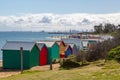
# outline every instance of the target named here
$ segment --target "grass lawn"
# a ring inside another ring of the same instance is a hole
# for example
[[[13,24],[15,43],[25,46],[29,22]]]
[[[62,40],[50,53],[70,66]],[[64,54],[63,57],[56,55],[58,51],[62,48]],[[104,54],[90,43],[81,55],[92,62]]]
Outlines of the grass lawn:
[[[1,80],[120,80],[120,64],[114,61],[109,61],[104,65],[102,61],[98,61],[90,63],[90,65],[80,67],[68,70],[62,70],[46,71],[42,71],[44,72],[38,71],[30,71],[28,70],[23,72],[23,74],[20,74],[12,76],[5,78],[0,79]]]

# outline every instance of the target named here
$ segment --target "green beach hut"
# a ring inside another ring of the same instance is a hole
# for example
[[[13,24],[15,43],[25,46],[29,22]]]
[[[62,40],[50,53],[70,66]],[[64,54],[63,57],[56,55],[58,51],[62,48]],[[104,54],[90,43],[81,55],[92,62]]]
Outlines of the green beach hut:
[[[20,57],[20,47],[23,47],[23,69],[28,69],[34,66],[38,66],[39,64],[39,50],[35,43],[34,42],[30,42],[18,41],[7,41],[5,45],[2,47],[3,55],[3,61],[2,59],[3,63],[3,68],[12,69],[20,69],[21,64],[20,63],[21,59],[20,61],[21,58]]]
[[[52,58],[52,61],[56,60],[60,58],[59,50],[59,46],[56,42],[52,41],[38,41],[35,43],[42,43],[46,44],[46,45],[48,49],[48,65],[50,62]]]

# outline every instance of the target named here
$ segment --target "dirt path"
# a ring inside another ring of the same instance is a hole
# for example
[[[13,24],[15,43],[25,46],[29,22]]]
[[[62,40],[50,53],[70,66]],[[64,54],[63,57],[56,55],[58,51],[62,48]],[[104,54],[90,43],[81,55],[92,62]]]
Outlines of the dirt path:
[[[19,74],[20,74],[20,71],[19,70],[7,69],[3,69],[2,66],[2,62],[0,60],[0,78],[2,78],[14,75]],[[50,65],[47,65],[43,66],[36,66],[30,69],[31,70],[36,70],[45,71],[50,70]],[[53,70],[58,70],[60,66],[59,64],[53,64]]]
[[[42,66],[36,66],[30,69],[31,70],[38,70],[43,71],[50,70],[50,65],[46,65]],[[60,66],[59,63],[57,64],[53,64],[52,68],[53,66],[53,70],[58,70]]]
[[[21,72],[17,70],[4,69],[2,67],[2,61],[0,61],[0,78],[6,77],[18,74]]]

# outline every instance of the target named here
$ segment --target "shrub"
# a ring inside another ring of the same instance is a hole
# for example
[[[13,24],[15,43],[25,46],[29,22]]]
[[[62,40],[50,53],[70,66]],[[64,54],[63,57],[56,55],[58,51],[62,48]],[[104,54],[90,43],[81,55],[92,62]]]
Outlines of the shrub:
[[[97,43],[92,49],[87,52],[87,60],[90,61],[95,61],[101,59],[106,59],[107,55],[109,51],[117,46],[118,46],[118,41],[114,39],[109,39],[107,40],[106,40],[102,42]]]
[[[113,60],[112,59],[119,61],[117,62],[120,62],[120,46],[119,46],[115,48],[114,48],[111,50],[109,52],[107,56],[108,61],[109,60]]]
[[[82,53],[82,51],[80,51],[82,50],[78,51],[75,57],[75,60],[78,62],[82,61],[82,56],[83,58]]]
[[[80,66],[80,64],[76,62],[69,59],[65,59],[67,60],[63,60],[63,65],[62,63],[61,67],[67,69],[78,67]]]
[[[75,56],[74,55],[70,55],[69,58],[64,59],[60,60],[63,62],[60,62],[61,68],[69,69],[77,67],[81,66],[80,65],[77,61],[76,63]]]

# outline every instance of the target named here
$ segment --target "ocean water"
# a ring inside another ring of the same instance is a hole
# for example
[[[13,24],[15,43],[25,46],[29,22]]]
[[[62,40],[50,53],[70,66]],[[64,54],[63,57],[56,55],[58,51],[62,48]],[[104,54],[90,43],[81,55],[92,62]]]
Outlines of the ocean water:
[[[48,40],[52,39],[51,36],[61,36],[65,34],[49,34],[45,32],[0,32],[0,60],[2,60],[2,53],[1,49],[4,45],[6,41],[30,41],[43,40]]]

